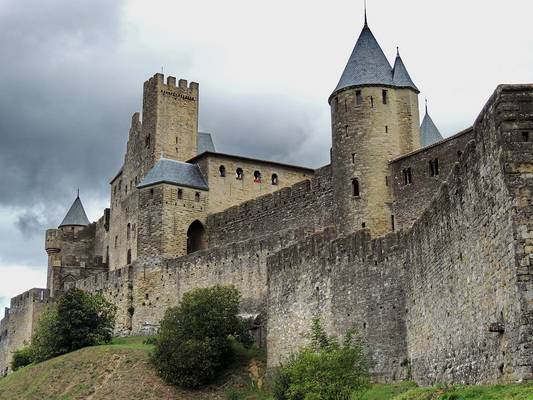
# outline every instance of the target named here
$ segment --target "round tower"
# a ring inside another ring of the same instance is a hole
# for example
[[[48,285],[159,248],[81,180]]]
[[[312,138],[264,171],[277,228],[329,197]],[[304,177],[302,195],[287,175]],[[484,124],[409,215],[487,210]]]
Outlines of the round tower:
[[[337,86],[329,98],[332,126],[332,169],[337,208],[338,227],[343,234],[364,228],[369,228],[373,236],[379,236],[394,230],[394,217],[391,211],[392,202],[389,178],[389,161],[401,155],[420,148],[420,136],[418,106],[418,90],[412,81],[398,53],[393,69],[365,21],[365,24]]]

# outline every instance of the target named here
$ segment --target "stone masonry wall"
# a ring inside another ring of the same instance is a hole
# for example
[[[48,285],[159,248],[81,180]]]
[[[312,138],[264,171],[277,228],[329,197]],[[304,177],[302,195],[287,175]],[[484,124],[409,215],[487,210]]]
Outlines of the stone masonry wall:
[[[353,324],[367,336],[368,348],[374,362],[374,372],[378,378],[390,379],[407,375],[421,384],[448,383],[485,383],[531,379],[533,375],[532,338],[532,242],[533,238],[532,209],[533,86],[499,86],[474,126],[474,141],[468,146],[427,209],[411,229],[370,241],[363,231],[333,241],[335,235],[317,234],[267,260],[269,281],[268,365],[272,367],[305,341],[301,335],[309,326],[312,317],[321,316],[329,332],[340,333]]]
[[[455,164],[460,158],[467,143],[473,138],[473,130],[469,128],[436,144],[424,148],[393,160],[389,163],[390,173],[388,183],[392,187],[393,201],[393,212],[395,224],[395,229],[402,229],[409,228],[420,216],[429,204]],[[405,184],[403,170],[411,168],[412,183]],[[430,161],[435,162],[436,159],[438,164],[438,174],[432,173],[430,167]]]
[[[242,311],[246,313],[262,313],[266,308],[266,287],[267,283],[266,258],[279,250],[300,240],[311,232],[306,229],[284,231],[269,235],[201,251],[175,259],[166,259],[158,257],[146,258],[135,262],[129,267],[103,274],[99,274],[67,285],[67,287],[75,286],[84,290],[101,293],[119,307],[116,330],[117,334],[148,334],[154,332],[168,307],[176,306],[185,292],[200,287],[207,287],[218,284],[225,285],[231,284],[238,288],[242,295]]]
[[[29,344],[34,328],[42,312],[51,301],[48,289],[32,289],[11,299],[10,308],[5,308],[5,316],[0,322],[0,377],[9,372],[13,352]]]
[[[532,183],[532,143],[525,141],[522,134],[533,127],[533,86],[499,86],[474,125],[474,142],[469,146],[428,209],[414,225],[409,235],[409,276],[407,290],[407,318],[408,348],[414,379],[423,384],[450,382],[474,383],[531,379],[533,360],[531,353],[533,321],[532,317],[531,248],[527,247],[533,237],[531,197]]]
[[[216,246],[234,241],[239,241],[287,229],[293,229],[305,227],[318,230],[331,225],[334,218],[334,201],[332,187],[330,166],[325,166],[315,171],[315,176],[310,180],[306,180],[272,193],[230,208],[224,212],[208,215],[207,220],[207,225],[209,246]]]
[[[319,317],[330,335],[342,335],[352,327],[364,338],[373,365],[372,369],[374,378],[378,380],[391,380],[407,378],[407,350],[405,326],[405,296],[404,292],[406,272],[401,247],[395,234],[372,240],[368,229],[337,239],[333,229],[309,237],[304,241],[286,249],[268,259],[268,330],[267,334],[268,366],[273,368],[286,359],[306,341],[304,335],[308,333],[313,317]]]

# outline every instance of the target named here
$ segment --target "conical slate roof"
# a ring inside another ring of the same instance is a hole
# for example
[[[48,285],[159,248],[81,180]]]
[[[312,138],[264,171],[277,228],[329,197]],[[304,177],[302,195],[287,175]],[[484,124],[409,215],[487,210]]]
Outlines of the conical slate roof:
[[[333,93],[350,86],[375,84],[378,85],[387,85],[391,86],[393,84],[392,75],[392,69],[385,55],[367,24],[366,23],[357,41],[338,84]]]
[[[399,51],[397,51],[397,55],[395,61],[393,69],[393,85],[398,87],[405,88],[410,88],[418,92],[420,92],[416,86],[413,82],[399,54]]]
[[[66,226],[86,226],[90,223],[88,219],[83,206],[79,197],[79,195],[74,201],[72,205],[63,220],[59,226],[59,228]]]
[[[424,117],[420,128],[420,132],[421,146],[425,147],[444,139],[432,119],[429,115],[426,104],[426,112]]]

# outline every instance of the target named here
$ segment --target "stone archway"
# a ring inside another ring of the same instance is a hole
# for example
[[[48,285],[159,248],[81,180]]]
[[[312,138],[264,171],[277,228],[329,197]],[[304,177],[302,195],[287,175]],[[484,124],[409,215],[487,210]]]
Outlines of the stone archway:
[[[187,233],[187,254],[189,254],[206,248],[207,246],[206,232],[203,225],[200,221],[196,220],[188,227]]]

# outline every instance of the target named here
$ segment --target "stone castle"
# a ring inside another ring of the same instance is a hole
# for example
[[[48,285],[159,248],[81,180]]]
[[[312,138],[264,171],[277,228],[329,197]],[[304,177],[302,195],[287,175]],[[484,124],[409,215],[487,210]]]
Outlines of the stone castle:
[[[177,305],[182,295],[193,288],[232,283],[243,293],[242,313],[249,318],[258,342],[267,346],[268,365],[274,367],[302,344],[312,317],[320,317],[331,334],[339,334],[354,326],[365,337],[376,380],[413,379],[422,384],[453,382],[484,383],[533,379],[533,85],[499,85],[472,126],[444,140],[427,112],[420,125],[417,89],[398,52],[392,68],[366,22],[336,88],[328,99],[332,124],[331,163],[317,170],[217,152],[210,134],[198,132],[199,84],[157,74],[144,83],[143,112],[133,114],[123,166],[110,182],[110,205],[98,221],[90,223],[78,196],[58,228],[46,230],[45,247],[49,257],[47,289],[33,289],[14,298],[0,323],[0,370],[7,373],[12,352],[28,342],[40,312],[64,290],[74,287],[101,294],[118,306],[116,334],[139,335],[155,333],[166,308]]]

